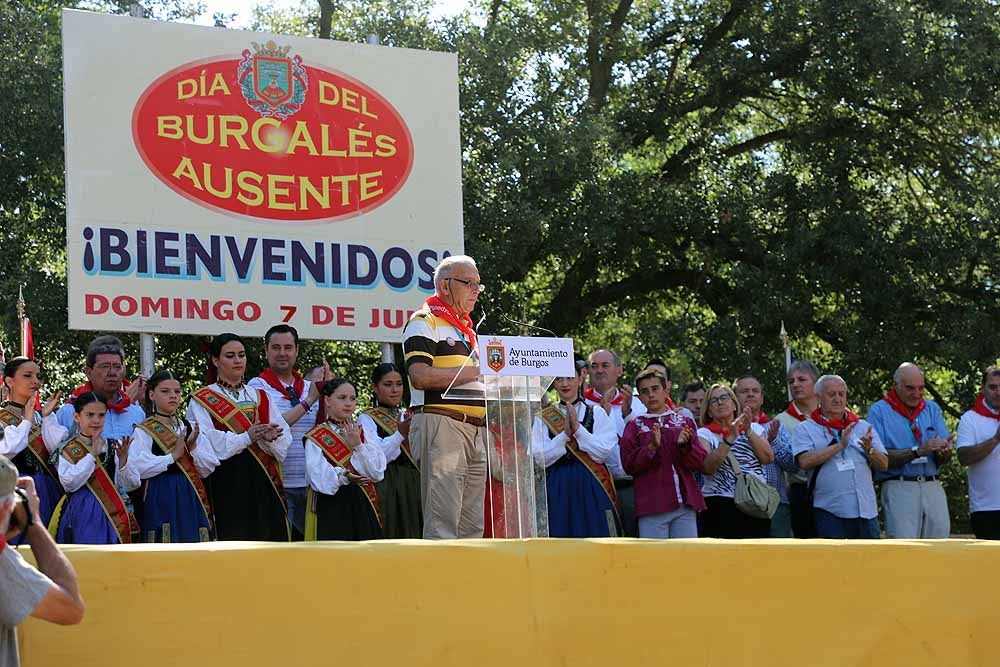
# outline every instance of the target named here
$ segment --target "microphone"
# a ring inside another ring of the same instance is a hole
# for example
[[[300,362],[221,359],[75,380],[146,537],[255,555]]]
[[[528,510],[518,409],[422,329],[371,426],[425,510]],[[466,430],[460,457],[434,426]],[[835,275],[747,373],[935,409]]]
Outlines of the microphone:
[[[516,325],[543,332],[549,336],[554,338],[558,337],[554,332],[546,328],[515,320],[507,316],[505,312],[498,306],[495,307],[499,315],[505,320]]]

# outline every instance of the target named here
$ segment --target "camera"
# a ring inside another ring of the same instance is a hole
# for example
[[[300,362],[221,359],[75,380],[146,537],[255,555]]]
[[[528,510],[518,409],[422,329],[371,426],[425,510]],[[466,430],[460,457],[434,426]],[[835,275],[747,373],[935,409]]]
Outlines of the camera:
[[[15,489],[16,500],[11,512],[8,530],[5,535],[7,540],[12,540],[22,533],[28,527],[29,523],[27,496],[21,488]]]

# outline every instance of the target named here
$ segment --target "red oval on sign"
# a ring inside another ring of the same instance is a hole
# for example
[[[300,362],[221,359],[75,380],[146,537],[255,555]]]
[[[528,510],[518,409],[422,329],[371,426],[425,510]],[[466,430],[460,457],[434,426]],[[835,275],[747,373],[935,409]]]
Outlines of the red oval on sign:
[[[254,52],[244,51],[242,58],[192,62],[165,74],[146,89],[133,110],[132,129],[135,146],[151,171],[174,191],[208,208],[261,219],[293,221],[330,221],[352,217],[371,210],[391,199],[406,181],[413,163],[413,141],[405,122],[391,104],[371,87],[341,73],[306,65],[297,57],[272,42]]]

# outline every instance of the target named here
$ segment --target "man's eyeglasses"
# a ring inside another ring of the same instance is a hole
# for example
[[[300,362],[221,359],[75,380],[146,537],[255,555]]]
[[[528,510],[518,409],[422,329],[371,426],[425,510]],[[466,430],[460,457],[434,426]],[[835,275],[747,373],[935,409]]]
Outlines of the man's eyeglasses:
[[[113,370],[119,372],[123,370],[123,364],[101,363],[94,366],[94,370],[108,371]]]
[[[457,278],[447,278],[450,280],[462,283],[468,287],[472,290],[477,293],[482,293],[485,289],[482,283],[474,281],[461,279]]]
[[[297,406],[300,402],[301,397],[298,395],[296,390],[294,386],[285,387],[287,395],[288,395],[291,407]]]

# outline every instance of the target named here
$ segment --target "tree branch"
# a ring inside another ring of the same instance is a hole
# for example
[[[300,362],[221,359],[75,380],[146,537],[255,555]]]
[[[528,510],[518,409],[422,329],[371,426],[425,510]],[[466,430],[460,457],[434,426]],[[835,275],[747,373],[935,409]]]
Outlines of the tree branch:
[[[722,40],[729,32],[739,17],[748,9],[751,4],[750,0],[734,0],[717,25],[707,33],[701,47],[692,59],[689,69],[697,69],[708,54],[717,47]]]

